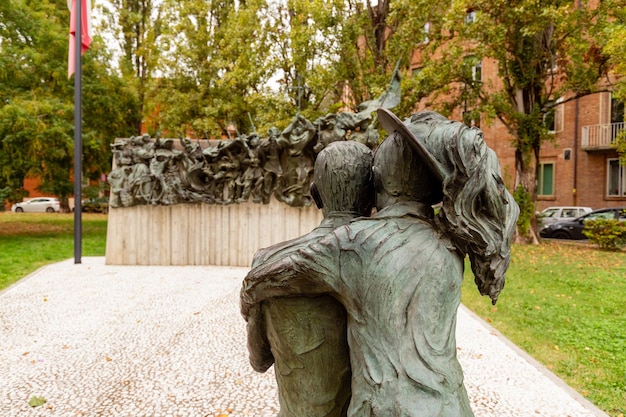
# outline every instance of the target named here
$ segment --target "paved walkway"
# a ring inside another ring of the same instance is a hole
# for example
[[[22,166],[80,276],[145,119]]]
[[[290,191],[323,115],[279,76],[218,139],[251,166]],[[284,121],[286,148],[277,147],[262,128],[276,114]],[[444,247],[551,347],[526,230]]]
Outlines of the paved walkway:
[[[275,416],[278,411],[273,369],[264,374],[255,373],[248,364],[245,340],[245,324],[238,311],[238,293],[247,269],[231,267],[128,267],[104,265],[104,258],[93,257],[77,265],[70,260],[46,266],[0,294],[0,417],[59,416],[223,417],[230,416]],[[458,357],[464,369],[466,385],[476,417],[533,416],[576,417],[605,415],[467,310],[461,307],[458,319]],[[43,406],[32,408],[27,404],[34,395],[48,400]]]

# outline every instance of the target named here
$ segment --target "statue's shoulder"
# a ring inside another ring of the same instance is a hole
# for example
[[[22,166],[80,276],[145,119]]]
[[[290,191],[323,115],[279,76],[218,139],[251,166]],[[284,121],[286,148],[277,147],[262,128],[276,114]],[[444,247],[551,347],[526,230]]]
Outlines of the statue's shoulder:
[[[323,236],[330,231],[325,228],[318,227],[308,234],[263,248],[257,251],[253,257],[252,266],[253,268],[264,263],[273,261],[290,256],[299,250],[319,241]]]
[[[295,240],[291,240],[279,243],[261,249],[256,252],[253,258],[252,265],[253,268],[267,262],[272,258],[278,256],[282,253],[286,252],[290,253],[294,251],[299,247],[294,241]]]

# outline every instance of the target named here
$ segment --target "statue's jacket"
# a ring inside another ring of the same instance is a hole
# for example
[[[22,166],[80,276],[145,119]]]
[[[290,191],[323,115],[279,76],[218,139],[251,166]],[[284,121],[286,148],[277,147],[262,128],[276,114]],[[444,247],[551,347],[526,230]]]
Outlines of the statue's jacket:
[[[472,416],[460,366],[456,357],[455,327],[463,274],[463,260],[449,240],[439,234],[426,214],[427,210],[418,203],[401,203],[383,209],[371,218],[358,219],[291,253],[274,262],[260,265],[248,274],[242,290],[242,303],[252,305],[268,298],[287,295],[329,293],[340,301],[348,312],[348,339],[352,372],[352,396],[348,416],[444,416],[449,417]]]
[[[350,360],[348,351],[345,308],[334,298],[325,294],[312,296],[280,297],[266,299],[255,313],[249,317],[247,325],[249,354],[252,367],[259,372],[264,372],[274,363],[277,381],[280,407],[279,417],[345,417],[350,398]],[[322,238],[339,226],[345,224],[359,215],[351,212],[334,212],[327,215],[319,226],[306,235],[259,250],[253,259],[252,267],[268,263]]]

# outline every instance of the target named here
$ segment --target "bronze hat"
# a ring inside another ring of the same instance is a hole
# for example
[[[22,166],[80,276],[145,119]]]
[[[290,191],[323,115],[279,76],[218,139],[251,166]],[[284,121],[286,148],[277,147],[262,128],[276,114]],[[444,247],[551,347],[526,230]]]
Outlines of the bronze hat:
[[[430,170],[442,186],[446,174],[443,167],[435,157],[404,123],[394,114],[390,111],[384,108],[379,108],[377,111],[378,118],[381,124],[387,133],[390,134],[397,132],[408,141],[413,150],[418,154],[424,163]]]

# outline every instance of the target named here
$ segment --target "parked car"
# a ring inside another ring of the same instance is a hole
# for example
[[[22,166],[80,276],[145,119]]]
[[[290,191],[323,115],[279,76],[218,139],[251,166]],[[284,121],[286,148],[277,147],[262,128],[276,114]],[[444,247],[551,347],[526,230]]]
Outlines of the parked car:
[[[103,197],[99,198],[90,198],[86,199],[81,202],[81,207],[83,212],[87,212],[104,213],[104,214],[108,213],[109,203],[107,197]]]
[[[608,208],[596,210],[574,219],[567,219],[547,224],[540,231],[540,236],[543,238],[566,239],[572,239],[576,240],[587,239],[587,237],[582,233],[586,222],[590,220],[605,219],[614,219],[622,221],[626,221],[626,207],[619,207],[615,208]]]
[[[576,218],[593,211],[591,207],[573,206],[564,206],[560,207],[549,207],[543,210],[537,214],[537,218],[540,228],[546,225],[557,221]]]
[[[47,212],[51,213],[60,211],[60,203],[57,198],[39,197],[23,202],[13,204],[11,210],[14,212],[27,212],[25,213],[33,212]]]

